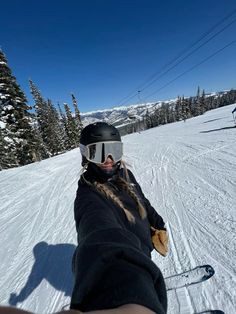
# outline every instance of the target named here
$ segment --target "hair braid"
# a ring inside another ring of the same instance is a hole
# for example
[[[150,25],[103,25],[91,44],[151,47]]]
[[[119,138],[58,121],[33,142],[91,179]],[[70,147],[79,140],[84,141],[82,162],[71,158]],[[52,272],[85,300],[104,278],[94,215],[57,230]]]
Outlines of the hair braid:
[[[121,188],[127,192],[135,202],[138,208],[139,212],[140,215],[142,219],[146,218],[147,215],[146,210],[140,201],[137,195],[133,189],[132,188],[130,184],[124,179],[120,177],[118,177],[116,182],[117,182],[118,185],[122,187]]]
[[[131,212],[127,209],[119,198],[113,192],[106,184],[103,184],[96,181],[92,182],[86,180],[83,174],[83,172],[81,176],[83,178],[84,182],[86,182],[89,186],[93,187],[96,191],[101,192],[99,193],[103,195],[108,199],[110,199],[118,206],[123,210],[129,222],[135,223],[135,218]],[[122,190],[126,191],[135,202],[139,211],[140,216],[143,220],[147,215],[146,210],[140,201],[137,195],[128,182],[128,171],[123,161],[122,164],[123,168],[124,166],[126,180],[118,176],[115,181],[118,186]],[[83,169],[84,172],[86,169],[86,165]]]
[[[130,211],[124,207],[123,203],[121,201],[109,188],[109,187],[104,184],[103,184],[96,182],[94,184],[96,189],[102,194],[103,194],[107,197],[106,198],[110,199],[117,205],[122,208],[125,213],[126,216],[128,220],[129,221],[133,223],[135,222],[135,218],[134,217]]]
[[[81,176],[85,183],[92,187],[93,188],[97,191],[101,193],[99,194],[106,195],[104,196],[108,199],[111,199],[116,205],[123,209],[124,212],[129,222],[135,223],[135,219],[128,209],[126,209],[120,199],[105,185],[95,181],[96,182],[91,183],[90,181],[86,180],[83,174]]]

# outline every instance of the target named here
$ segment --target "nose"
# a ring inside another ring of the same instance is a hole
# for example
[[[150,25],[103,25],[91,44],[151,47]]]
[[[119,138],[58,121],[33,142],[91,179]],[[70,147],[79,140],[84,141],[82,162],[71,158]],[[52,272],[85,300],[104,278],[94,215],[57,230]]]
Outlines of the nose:
[[[114,161],[112,156],[110,155],[108,155],[107,160],[109,160]]]
[[[114,161],[111,155],[110,155],[106,158],[105,163],[110,163]]]

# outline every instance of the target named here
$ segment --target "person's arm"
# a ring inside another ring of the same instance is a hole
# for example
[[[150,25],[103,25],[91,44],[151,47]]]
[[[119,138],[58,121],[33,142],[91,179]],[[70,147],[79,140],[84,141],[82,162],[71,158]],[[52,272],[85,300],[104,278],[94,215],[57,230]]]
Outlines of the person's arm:
[[[35,314],[32,312],[30,312],[23,310],[12,307],[0,306],[0,314]],[[82,312],[74,310],[66,310],[68,311],[63,311],[55,313],[51,313],[54,314],[82,314]],[[94,313],[89,313],[92,314]],[[104,313],[99,313],[102,314]]]
[[[133,233],[120,225],[117,210],[112,201],[108,200],[95,192],[87,193],[90,191],[81,190],[75,205],[75,214],[78,236],[78,245],[74,258],[74,265],[75,283],[71,300],[71,309],[78,309],[85,313],[96,309],[115,309],[122,305],[135,304],[142,306],[152,313],[151,308],[160,309],[160,313],[165,313],[164,309],[166,306],[166,295],[163,277],[157,266],[143,253],[140,239]],[[103,312],[108,314],[117,312]]]
[[[145,307],[139,305],[133,304],[129,304],[117,308],[115,309],[102,310],[86,312],[82,312],[75,310],[68,310],[57,312],[51,314],[135,314],[155,314],[154,312]],[[34,313],[15,308],[9,307],[5,307],[0,306],[0,314],[34,314]]]

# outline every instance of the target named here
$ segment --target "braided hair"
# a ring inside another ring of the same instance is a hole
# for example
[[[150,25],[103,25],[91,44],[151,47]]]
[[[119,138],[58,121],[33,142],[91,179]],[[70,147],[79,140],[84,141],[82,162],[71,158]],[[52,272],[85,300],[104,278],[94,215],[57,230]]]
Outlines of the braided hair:
[[[95,181],[91,182],[85,179],[84,175],[82,174],[81,176],[84,182],[86,182],[86,183],[97,191],[108,199],[112,200],[113,201],[115,205],[119,206],[124,212],[128,221],[132,223],[135,223],[135,218],[131,212],[127,209],[119,198],[120,197],[116,196],[112,189],[106,183],[102,183]],[[129,177],[127,169],[125,163],[122,161],[121,163],[124,169],[125,173],[125,178],[120,177],[119,175],[115,178],[114,182],[119,189],[127,192],[128,195],[133,199],[135,203],[140,216],[143,219],[145,219],[147,215],[145,207],[142,204],[138,197],[136,192],[133,188],[129,182]],[[86,165],[84,168],[86,169]]]

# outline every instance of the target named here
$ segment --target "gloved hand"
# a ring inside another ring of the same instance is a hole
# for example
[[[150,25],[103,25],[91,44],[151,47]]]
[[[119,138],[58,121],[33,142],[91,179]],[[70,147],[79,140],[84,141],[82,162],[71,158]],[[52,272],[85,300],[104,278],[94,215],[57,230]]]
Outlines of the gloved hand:
[[[163,256],[166,256],[168,251],[168,235],[166,230],[159,230],[152,227],[151,228],[152,238],[152,242],[154,247],[158,253],[159,253]]]

